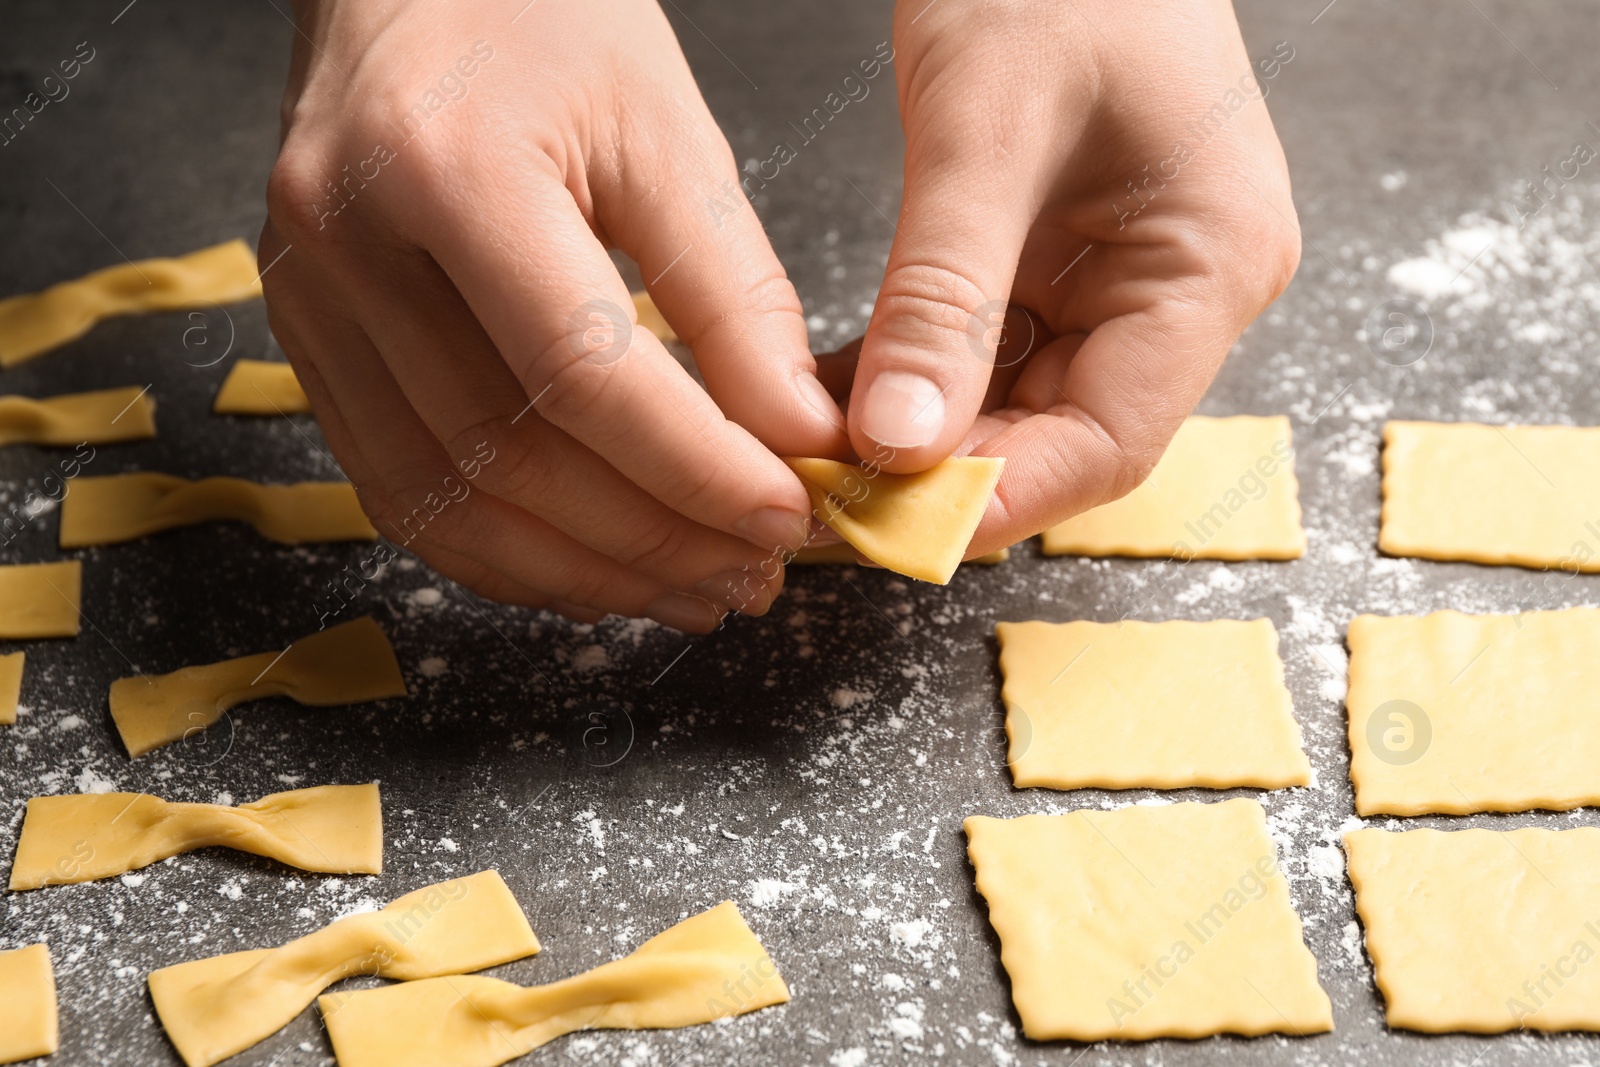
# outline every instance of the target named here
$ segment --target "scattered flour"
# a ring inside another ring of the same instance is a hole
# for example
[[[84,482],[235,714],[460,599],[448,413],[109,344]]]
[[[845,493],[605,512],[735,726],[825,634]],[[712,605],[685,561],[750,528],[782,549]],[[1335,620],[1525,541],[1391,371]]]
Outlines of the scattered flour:
[[[799,887],[788,882],[769,878],[760,878],[750,883],[747,899],[751,906],[764,908],[773,906],[781,901],[783,897],[796,891]]]

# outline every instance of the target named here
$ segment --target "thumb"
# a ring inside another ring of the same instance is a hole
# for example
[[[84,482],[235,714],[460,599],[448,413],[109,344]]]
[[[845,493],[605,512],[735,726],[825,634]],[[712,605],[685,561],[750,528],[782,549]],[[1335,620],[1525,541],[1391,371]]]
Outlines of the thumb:
[[[1008,165],[1006,173],[994,173],[995,144],[941,145],[931,152],[908,136],[903,203],[882,287],[861,346],[848,415],[848,431],[855,451],[895,473],[925,470],[951,454],[973,426],[988,385],[1018,259],[1038,205],[1024,166]]]

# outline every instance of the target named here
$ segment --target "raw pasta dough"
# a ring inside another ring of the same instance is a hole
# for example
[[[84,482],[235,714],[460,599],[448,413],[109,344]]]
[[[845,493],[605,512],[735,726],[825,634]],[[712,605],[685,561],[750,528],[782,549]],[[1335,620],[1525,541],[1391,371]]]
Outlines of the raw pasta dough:
[[[0,952],[0,1025],[0,1063],[11,1063],[55,1053],[59,1044],[57,998],[51,959],[46,944],[34,944],[16,950]]]
[[[284,544],[376,539],[377,534],[361,509],[354,488],[347,482],[306,482],[289,485],[264,485],[233,477],[213,477],[194,481],[155,472],[78,478],[62,502],[59,544],[63,549],[124,542],[167,530],[206,522],[227,520],[247,522],[266,538]]]
[[[1009,745],[1008,761],[1017,787],[1083,788],[1278,787],[1309,784],[1310,772],[1277,650],[1279,637],[1269,619],[1247,621],[998,623]]]
[[[1379,547],[1392,555],[1593,572],[1600,571],[1600,482],[1594,475],[1600,467],[1600,429],[1557,426],[1500,426],[1395,421],[1384,426],[1383,501]]]
[[[559,982],[528,988],[487,977],[436,979],[358,992],[325,995],[318,1000],[340,1067],[493,1067],[531,1051],[564,1034],[584,1029],[633,1029],[686,1027],[786,1002],[790,995],[777,969],[732,902],[724,902],[650,939],[628,956]]]
[[[1305,549],[1289,419],[1283,416],[1189,417],[1145,482],[1121,499],[1096,507],[1042,533],[1042,547],[1045,554],[1222,559],[1299,559]]]
[[[1133,1040],[1169,1036],[1193,1038],[1214,1034],[1306,1033],[1332,1030],[1331,1004],[1317,981],[1316,961],[1306,947],[1259,803],[1234,798],[1220,803],[1077,811],[1004,820],[975,816],[964,821],[979,891],[986,900],[1025,1035],[1035,1040]]]
[[[297,379],[293,368],[287,363],[239,359],[230,370],[216,395],[213,410],[216,414],[264,416],[309,412],[311,408],[309,399]]]
[[[790,563],[792,565],[856,564],[858,559],[855,549],[848,543],[801,548]],[[1009,547],[962,562],[980,565],[994,565],[1007,561],[1010,557]]]
[[[146,387],[133,386],[37,399],[15,396],[0,397],[0,446],[18,444],[61,446],[116,443],[155,437],[154,403]]]
[[[236,704],[282,695],[303,704],[315,706],[343,705],[407,695],[406,686],[390,642],[374,620],[366,616],[297,640],[284,652],[268,652],[180,670],[166,675],[125,677],[111,684],[110,711],[132,758],[205,729]]]
[[[1435,1033],[1454,1031],[1493,1033],[1514,1030],[1600,1030],[1600,967],[1593,962],[1600,945],[1600,829],[1582,828],[1560,831],[1527,828],[1503,832],[1476,829],[1448,832],[1426,829],[1395,833],[1365,828],[1344,836],[1358,909],[1390,1026]]]
[[[111,793],[33,797],[28,804],[8,887],[15,891],[115,877],[181,853],[219,845],[277,860],[303,870],[331,873],[382,873],[382,823],[378,786],[373,783],[353,786],[322,786],[272,794],[245,806],[168,802],[143,793]]]
[[[76,636],[80,627],[81,562],[75,561],[0,566],[0,639],[9,640]]]
[[[102,319],[118,315],[208,307],[260,297],[261,287],[254,253],[243,241],[237,239],[176,258],[143,260],[102,269],[76,280],[58,284],[38,293],[0,299],[0,367],[9,367],[79,338]]]
[[[1600,678],[1600,608],[1581,608],[1516,615],[1468,615],[1449,610],[1421,617],[1358,616],[1349,626],[1350,680],[1347,703],[1357,813],[1406,815],[1542,809],[1563,810],[1600,803],[1600,722],[1596,718]]]
[[[19,704],[25,657],[23,651],[0,656],[0,725],[10,725],[15,723]]]
[[[381,910],[352,915],[280,947],[231,953],[158,969],[149,975],[150,992],[160,1021],[188,1067],[209,1067],[262,1041],[285,1026],[332,983],[357,974],[404,980],[463,974],[535,954],[541,948],[518,903],[496,870],[435,884],[402,896]]]
[[[631,294],[638,324],[663,342],[677,341],[679,338],[647,292],[639,291]]]
[[[817,517],[867,557],[903,575],[945,585],[958,567],[984,513],[1004,465],[1002,458],[965,457],[948,459],[927,471],[915,474],[895,474],[824,459],[790,458],[785,460],[804,483]]]

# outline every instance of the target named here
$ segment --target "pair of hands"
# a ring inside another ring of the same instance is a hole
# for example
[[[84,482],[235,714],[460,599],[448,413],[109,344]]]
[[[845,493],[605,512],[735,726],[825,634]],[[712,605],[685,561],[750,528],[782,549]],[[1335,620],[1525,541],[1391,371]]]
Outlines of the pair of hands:
[[[1287,286],[1300,254],[1286,167],[1228,0],[897,1],[891,42],[906,148],[903,204],[882,287],[864,339],[836,353],[812,357],[798,297],[748,204],[726,202],[742,178],[656,0],[468,0],[442,7],[417,0],[302,0],[261,255],[270,322],[308,392],[328,440],[380,531],[410,547],[447,577],[489,597],[593,621],[613,612],[704,633],[730,609],[763,614],[784,580],[773,557],[808,537],[809,499],[779,456],[880,457],[889,472],[920,471],[953,454],[1004,455],[1008,465],[968,554],[988,553],[1126,492],[1144,478],[1244,327]],[[630,295],[606,251],[615,246],[637,262],[661,311],[694,353],[704,391],[645,329],[629,329]]]

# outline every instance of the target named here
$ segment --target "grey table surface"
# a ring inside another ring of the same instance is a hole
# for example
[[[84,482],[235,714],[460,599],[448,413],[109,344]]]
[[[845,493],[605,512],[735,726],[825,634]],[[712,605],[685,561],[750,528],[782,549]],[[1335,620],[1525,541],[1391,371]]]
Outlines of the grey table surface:
[[[121,879],[4,897],[0,949],[47,939],[58,967],[63,1043],[55,1064],[178,1063],[153,1017],[144,978],[153,967],[236,949],[275,944],[421,885],[494,865],[522,900],[546,952],[494,972],[526,984],[568,975],[620,954],[687,914],[724,898],[737,900],[792,986],[793,1002],[719,1025],[673,1032],[569,1036],[531,1057],[539,1062],[861,1064],[1345,1063],[1578,1064],[1600,1057],[1592,1036],[1424,1036],[1386,1031],[1337,842],[1353,819],[1342,704],[1343,628],[1358,611],[1511,610],[1595,601],[1600,576],[1543,582],[1534,572],[1388,559],[1376,552],[1378,435],[1385,417],[1591,423],[1600,421],[1600,386],[1586,365],[1596,341],[1593,171],[1585,170],[1528,219],[1524,185],[1600,136],[1597,7],[1587,0],[1244,2],[1240,11],[1252,56],[1287,40],[1295,55],[1270,86],[1269,103],[1292,161],[1305,261],[1289,292],[1246,333],[1200,410],[1291,415],[1310,550],[1299,562],[1230,564],[1046,559],[1025,544],[1005,567],[964,569],[946,589],[856,568],[796,571],[775,610],[702,639],[615,619],[592,627],[478,602],[411,560],[388,569],[349,610],[372,613],[391,634],[413,689],[410,699],[333,711],[269,702],[239,710],[196,743],[130,762],[114,736],[104,694],[114,678],[280,647],[316,627],[315,597],[364,547],[274,548],[237,527],[200,528],[84,553],[86,627],[77,640],[30,643],[23,718],[0,734],[0,866],[10,861],[27,796],[116,787],[178,799],[242,801],[295,785],[381,780],[385,807],[386,873],[373,879],[312,877],[225,850],[191,854]],[[1316,776],[1312,787],[1256,794],[1265,806],[1338,1024],[1332,1035],[1084,1045],[1023,1040],[964,848],[962,818],[1121,804],[1153,795],[1014,791],[1004,766],[993,625],[1003,619],[1113,618],[1274,618]],[[0,152],[0,293],[23,292],[128,257],[175,253],[259,229],[291,27],[272,0],[220,5],[191,0],[8,1],[0,15],[0,106],[13,107],[83,41],[95,55],[70,88]],[[160,439],[98,450],[92,474],[144,469],[286,480],[337,476],[311,418],[218,419],[208,403],[232,359],[275,355],[260,304],[218,312],[110,321],[65,350],[3,373],[0,392],[30,394],[148,383],[160,402]],[[756,204],[803,298],[819,350],[860,333],[881,274],[898,199],[900,135],[887,77],[799,151]],[[762,158],[889,34],[886,3],[724,4],[677,0],[667,6],[710,103],[741,160]],[[1376,359],[1362,332],[1372,310],[1401,297],[1423,304],[1433,339],[1424,359],[1403,367]],[[235,1061],[284,1065],[332,1061],[313,1011]],[[15,447],[0,453],[0,492],[16,500],[52,472],[58,453]],[[54,514],[0,550],[5,562],[56,559]],[[1413,821],[1500,826],[1596,824],[1583,812]],[[606,725],[604,759],[588,758],[574,739],[598,712]]]

